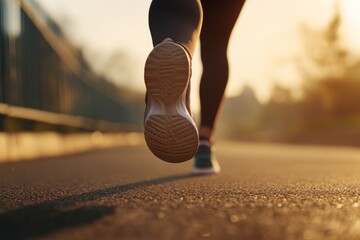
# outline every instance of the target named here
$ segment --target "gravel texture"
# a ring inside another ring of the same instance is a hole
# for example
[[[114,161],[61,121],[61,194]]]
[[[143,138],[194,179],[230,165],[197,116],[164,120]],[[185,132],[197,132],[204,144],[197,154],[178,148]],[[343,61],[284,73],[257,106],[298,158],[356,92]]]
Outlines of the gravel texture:
[[[186,239],[360,239],[360,150],[355,148],[313,147],[269,144],[255,144],[228,142],[218,142],[217,155],[222,168],[221,174],[214,176],[189,176],[192,163],[172,164],[163,162],[152,156],[145,146],[129,147],[95,151],[64,157],[43,159],[34,161],[2,164],[0,168],[0,239]]]

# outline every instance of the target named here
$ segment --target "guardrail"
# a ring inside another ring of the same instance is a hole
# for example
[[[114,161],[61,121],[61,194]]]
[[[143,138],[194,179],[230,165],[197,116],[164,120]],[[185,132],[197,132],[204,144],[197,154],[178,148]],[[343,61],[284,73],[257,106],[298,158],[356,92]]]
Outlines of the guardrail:
[[[128,102],[122,96],[122,91],[110,84],[100,80],[83,66],[73,53],[66,47],[54,32],[49,29],[45,20],[37,15],[29,1],[0,0],[0,114],[7,116],[78,127],[94,130],[115,130],[115,131],[140,128],[141,122],[139,115],[141,105],[137,102]]]

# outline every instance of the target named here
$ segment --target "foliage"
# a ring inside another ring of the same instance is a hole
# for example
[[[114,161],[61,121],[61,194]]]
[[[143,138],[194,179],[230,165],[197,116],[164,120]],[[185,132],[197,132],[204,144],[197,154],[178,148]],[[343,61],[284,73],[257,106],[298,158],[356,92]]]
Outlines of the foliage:
[[[331,19],[324,29],[312,29],[306,25],[300,26],[303,46],[303,55],[294,62],[303,81],[302,88],[302,97],[296,100],[292,99],[291,91],[278,85],[274,85],[270,100],[265,104],[260,105],[257,109],[258,115],[247,115],[247,121],[255,123],[256,127],[252,126],[251,136],[256,136],[255,140],[271,140],[310,143],[323,143],[357,145],[360,134],[360,83],[360,57],[347,48],[343,42],[340,34],[342,19],[337,5]],[[227,136],[233,137],[246,135],[249,140],[249,131],[238,131],[247,127],[241,119],[233,129],[238,130]],[[242,98],[237,98],[239,106],[241,104]],[[223,119],[227,118],[225,111]]]

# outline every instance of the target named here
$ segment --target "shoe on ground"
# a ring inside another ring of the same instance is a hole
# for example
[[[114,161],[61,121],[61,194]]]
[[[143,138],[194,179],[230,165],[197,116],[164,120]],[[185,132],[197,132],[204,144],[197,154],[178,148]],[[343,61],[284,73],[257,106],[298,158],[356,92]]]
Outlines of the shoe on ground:
[[[153,154],[159,158],[167,162],[177,163],[189,160],[194,156],[198,148],[198,132],[187,104],[188,99],[187,96],[191,73],[191,60],[185,48],[179,44],[170,39],[166,39],[155,47],[150,53],[145,64],[145,83],[147,90],[147,104],[144,119],[144,132],[146,143]]]
[[[192,170],[192,174],[216,174],[220,172],[220,167],[214,153],[214,149],[212,149],[209,141],[207,140],[200,140],[200,142],[198,150],[196,154],[195,155],[195,159],[194,166]]]

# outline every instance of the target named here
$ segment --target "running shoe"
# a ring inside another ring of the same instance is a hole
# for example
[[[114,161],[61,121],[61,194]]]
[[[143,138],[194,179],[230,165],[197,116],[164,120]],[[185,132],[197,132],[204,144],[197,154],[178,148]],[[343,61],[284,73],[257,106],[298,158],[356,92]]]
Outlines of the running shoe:
[[[195,155],[195,159],[194,166],[192,170],[192,174],[215,174],[220,172],[220,167],[214,153],[214,148],[212,148],[209,140],[200,140],[200,142],[198,150],[196,154]]]
[[[187,91],[188,91],[191,73],[191,60],[185,48],[179,44],[170,39],[165,39],[162,43],[158,44],[150,53],[145,64],[145,83],[147,90],[147,101],[144,120],[144,132],[146,143],[153,154],[159,158],[167,162],[177,163],[189,160],[194,156],[198,148],[198,131],[195,123],[192,118],[188,105]]]

